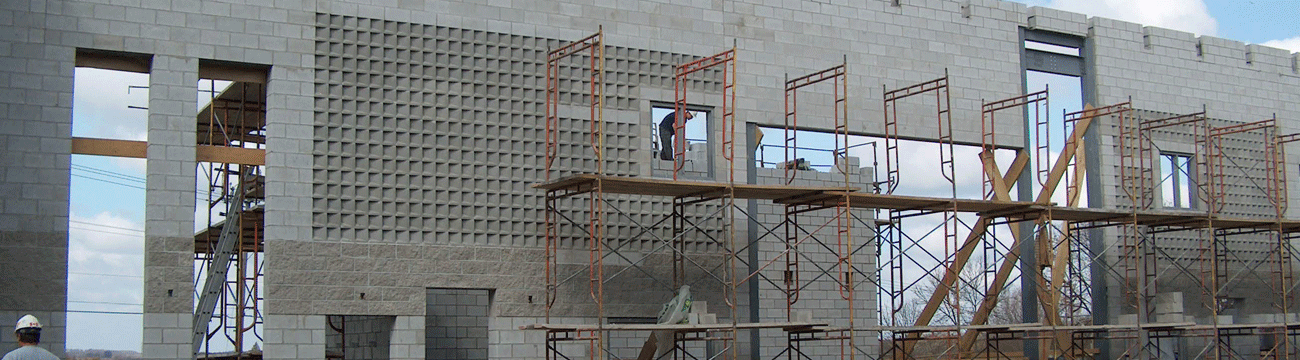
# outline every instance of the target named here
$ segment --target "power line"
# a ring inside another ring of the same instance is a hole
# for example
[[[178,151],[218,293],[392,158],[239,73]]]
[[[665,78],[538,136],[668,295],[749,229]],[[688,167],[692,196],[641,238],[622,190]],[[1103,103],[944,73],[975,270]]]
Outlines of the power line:
[[[131,188],[142,190],[147,190],[143,187],[129,184],[126,184],[109,180],[83,175],[73,173],[71,176],[76,177],[84,178],[90,180],[99,181]],[[194,198],[199,201],[209,201],[209,199],[204,198],[197,195],[206,195],[196,190],[195,193],[196,197]]]
[[[81,227],[77,227],[69,226],[70,230],[71,229],[90,231],[99,233],[110,234],[133,237],[142,237],[144,234],[132,234],[124,233],[109,231],[93,229]]]
[[[96,167],[78,164],[71,164],[71,169],[96,173],[102,175],[109,176],[142,183],[146,182],[146,178],[124,173],[116,172]]]
[[[143,306],[143,303],[123,303],[117,302],[95,301],[80,301],[68,300],[67,303],[77,303],[92,304],[115,305]]]
[[[102,311],[80,310],[66,310],[67,313],[79,313],[102,314],[107,314],[130,315],[142,315],[142,312],[132,312],[110,311]]]
[[[108,170],[91,166],[76,164],[72,164],[73,170],[85,171],[100,176],[105,176],[122,180],[141,183],[147,183],[145,178]],[[145,188],[128,184],[122,184],[109,180],[83,175],[74,174],[72,175],[92,180],[108,182],[119,185],[131,187],[144,190]],[[209,201],[212,199],[205,198],[210,190],[210,189],[195,188],[196,200]]]
[[[117,185],[133,188],[141,190],[145,190],[144,186],[140,186],[122,183],[109,180],[82,175],[73,173],[71,176],[76,177],[84,178],[86,179],[104,182]]]
[[[139,229],[127,228],[101,224],[88,222],[73,220],[69,220],[70,223],[75,223],[95,226],[109,228],[124,230],[135,232],[144,233],[144,230]]]
[[[116,277],[139,278],[143,278],[143,275],[112,274],[89,273],[83,272],[71,272],[71,271],[67,274],[83,275],[90,276],[101,276]]]

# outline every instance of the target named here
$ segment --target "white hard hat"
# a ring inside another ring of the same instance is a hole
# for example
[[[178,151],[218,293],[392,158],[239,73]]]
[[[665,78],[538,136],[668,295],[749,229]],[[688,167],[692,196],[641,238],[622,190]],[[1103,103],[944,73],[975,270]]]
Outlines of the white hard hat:
[[[27,314],[19,319],[16,324],[15,331],[26,329],[41,329],[41,325],[38,319],[34,315]]]

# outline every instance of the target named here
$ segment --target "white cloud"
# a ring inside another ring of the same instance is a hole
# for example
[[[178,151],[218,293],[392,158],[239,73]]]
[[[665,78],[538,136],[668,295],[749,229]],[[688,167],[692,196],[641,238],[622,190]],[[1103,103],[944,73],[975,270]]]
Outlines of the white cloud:
[[[147,110],[131,108],[127,106],[148,107],[148,89],[139,86],[148,86],[148,74],[143,74],[88,68],[78,68],[75,75],[74,90],[74,136],[79,136],[133,140],[144,140],[147,132]]]
[[[1051,8],[1137,23],[1194,33],[1200,35],[1217,35],[1218,22],[1209,12],[1204,0],[1052,0],[1044,4],[1040,2],[1031,2],[1030,5],[1041,5]]]
[[[143,233],[138,231],[143,229],[143,223],[107,212],[103,212],[90,217],[83,217],[73,213],[70,217],[70,246],[73,251],[83,250],[89,253],[88,256],[101,255],[130,255],[141,256],[143,249]]]
[[[1286,39],[1272,40],[1265,42],[1259,45],[1283,49],[1293,52],[1300,52],[1300,36],[1290,38]]]
[[[81,310],[120,311],[139,310],[128,306],[125,310],[121,304],[135,304],[142,300],[142,291],[143,255],[143,233],[139,231],[143,226],[142,222],[106,212],[87,217],[71,214],[69,228],[69,300],[74,302],[71,308]]]

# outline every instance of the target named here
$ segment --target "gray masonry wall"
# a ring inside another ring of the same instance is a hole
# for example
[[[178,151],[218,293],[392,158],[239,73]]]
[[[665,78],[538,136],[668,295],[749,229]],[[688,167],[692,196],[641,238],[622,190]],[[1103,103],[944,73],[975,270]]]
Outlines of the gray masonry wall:
[[[74,53],[72,47],[45,47],[46,8],[23,2],[1,4],[5,26],[11,30],[0,33],[0,67],[7,70],[0,74],[0,93],[6,98],[0,102],[0,169],[0,271],[8,275],[0,285],[0,323],[16,323],[18,318],[29,313],[38,317],[44,325],[43,344],[57,355],[63,355],[67,281],[69,152],[71,127],[72,84]],[[18,346],[13,336],[0,336],[0,349],[7,351]]]
[[[428,359],[489,359],[489,330],[490,294],[489,290],[467,289],[428,289],[425,331],[426,346],[424,357]]]
[[[6,2],[0,22],[13,30],[0,35],[0,117],[4,151],[0,158],[0,270],[19,275],[0,289],[0,313],[49,312],[47,345],[61,353],[62,304],[66,301],[67,194],[73,60],[76,48],[153,54],[148,185],[145,357],[182,357],[189,339],[166,335],[187,328],[190,278],[181,245],[190,241],[192,201],[176,194],[193,183],[192,124],[198,61],[205,59],[272,65],[268,87],[266,341],[267,358],[302,359],[324,357],[324,314],[397,316],[412,341],[398,345],[422,349],[424,336],[414,336],[425,313],[425,288],[495,288],[493,350],[535,356],[534,334],[519,335],[508,327],[542,317],[541,192],[527,187],[542,180],[541,56],[547,47],[587,36],[604,24],[607,46],[607,168],[612,174],[648,176],[651,160],[649,102],[671,100],[670,65],[738,47],[737,119],[768,126],[783,124],[781,81],[848,61],[851,132],[881,134],[881,92],[950,74],[955,139],[979,142],[978,104],[1022,93],[1018,32],[1021,27],[1088,36],[1093,100],[1105,105],[1132,97],[1139,108],[1176,113],[1195,112],[1205,103],[1218,120],[1253,121],[1277,114],[1289,134],[1300,109],[1294,53],[995,0],[951,1],[782,2],[778,1],[607,2],[565,1],[468,2],[452,1],[402,2],[387,7],[366,2],[289,0],[257,5],[198,0],[119,2],[95,1]],[[564,173],[594,169],[579,122],[585,102],[566,91],[561,153],[576,156],[558,164]],[[936,137],[929,99],[916,98],[900,104],[902,136]],[[650,314],[672,290],[629,291],[645,284],[624,281],[619,314]],[[613,197],[637,219],[652,219],[668,210],[662,199]],[[694,83],[695,104],[719,105],[713,73]],[[1001,145],[1023,144],[1021,120],[1008,115],[999,125]],[[832,128],[828,110],[810,106],[799,124],[814,129]],[[565,319],[589,322],[590,306],[576,303],[562,309]],[[649,272],[662,276],[666,262],[645,250]],[[565,91],[582,85],[575,70],[565,68]],[[614,237],[635,231],[627,219],[612,224]],[[579,270],[585,254],[566,254],[570,274]],[[826,89],[812,89],[804,100],[825,100]],[[629,249],[653,247],[655,240],[644,240]],[[1115,175],[1101,172],[1101,188]],[[615,261],[606,272],[627,268]],[[699,244],[699,254],[715,250]]]
[[[832,208],[803,213],[797,216],[799,238],[804,242],[796,247],[798,261],[796,286],[800,288],[793,304],[786,305],[789,298],[783,281],[786,264],[784,239],[786,233],[780,224],[785,220],[785,207],[760,200],[755,219],[760,222],[759,234],[750,234],[750,239],[757,239],[758,261],[755,267],[774,261],[752,280],[758,282],[759,322],[812,321],[842,328],[849,326],[850,313],[855,327],[878,326],[877,295],[875,230],[872,226],[873,212],[865,209],[852,210],[851,234],[844,246],[851,248],[852,269],[837,266],[838,257],[842,256],[837,230],[836,209]],[[798,171],[793,186],[844,187],[844,175],[835,169],[829,172]],[[760,332],[760,358],[769,358],[786,350],[786,332],[776,329],[765,329]],[[858,357],[873,358],[879,356],[879,332],[857,331],[854,340]],[[841,353],[840,341],[803,342],[801,351],[811,357],[837,355]],[[784,169],[756,168],[757,184],[784,184],[786,174]],[[868,188],[873,178],[871,168],[852,167],[848,185],[860,188]],[[841,290],[844,271],[852,271],[854,301],[850,304]]]

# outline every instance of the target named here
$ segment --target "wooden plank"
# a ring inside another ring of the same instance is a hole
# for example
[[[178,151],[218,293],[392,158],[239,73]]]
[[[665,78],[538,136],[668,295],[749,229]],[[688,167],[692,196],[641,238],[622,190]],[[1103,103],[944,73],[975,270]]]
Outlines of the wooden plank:
[[[256,149],[218,146],[204,145],[196,145],[196,161],[205,162],[223,163],[261,166],[265,164],[265,149]]]
[[[785,198],[797,199],[803,196],[819,195],[829,191],[844,191],[845,187],[809,187],[778,185],[757,185],[741,184],[731,185],[719,182],[677,181],[666,179],[602,176],[591,174],[578,174],[552,181],[533,185],[534,189],[553,190],[572,188],[591,188],[599,180],[604,193],[611,193],[673,197],[706,194],[713,192],[720,193],[728,189],[735,189],[735,198],[773,200]],[[857,191],[859,188],[851,188],[850,191]]]
[[[600,326],[593,324],[535,324],[520,326],[519,330],[577,331],[597,330],[624,331],[696,331],[733,329],[733,324],[720,323],[718,324],[607,324]],[[828,325],[824,323],[806,322],[761,322],[759,323],[740,323],[734,324],[736,329],[794,329],[809,328]]]
[[[79,137],[71,137],[71,154],[137,158],[147,158],[147,143],[143,141],[122,140]]]
[[[148,142],[142,141],[73,137],[71,141],[71,154],[136,158],[147,158],[147,152]],[[240,148],[204,145],[196,145],[196,161],[252,165],[265,165],[265,150],[261,149]]]
[[[950,208],[953,199],[867,193],[856,191],[845,192],[842,187],[796,187],[780,185],[738,185],[734,186],[737,199],[771,200],[778,204],[801,203],[812,197],[823,196],[825,200],[810,205],[835,206],[843,195],[848,195],[854,208],[877,209],[900,209],[941,211]],[[970,199],[956,199],[958,211],[988,214],[992,217],[1023,221],[1036,220],[1042,213],[1050,211],[1053,219],[1076,222],[1101,222],[1100,226],[1118,225],[1135,219],[1131,211],[1118,209],[1080,208],[1047,205],[1031,202]],[[532,186],[536,189],[552,190],[568,188],[589,189],[600,178],[605,193],[657,196],[685,196],[727,190],[729,185],[721,183],[609,176],[602,177],[590,174],[580,174]],[[1261,219],[1228,218],[1207,215],[1202,212],[1159,210],[1144,210],[1137,213],[1136,221],[1140,225],[1164,225],[1189,230],[1205,228],[1212,218],[1217,229],[1250,229],[1269,230],[1280,224],[1284,232],[1300,232],[1300,219]]]

